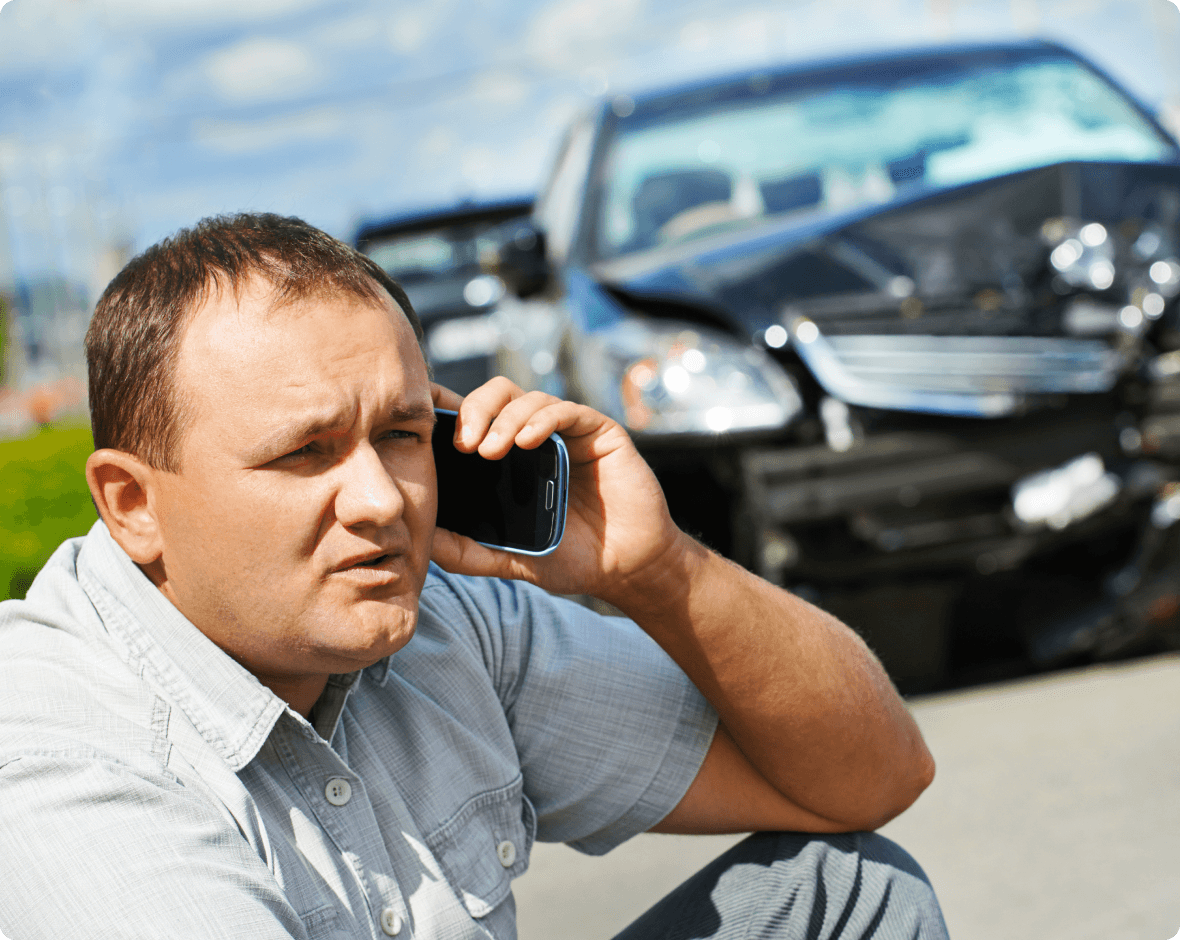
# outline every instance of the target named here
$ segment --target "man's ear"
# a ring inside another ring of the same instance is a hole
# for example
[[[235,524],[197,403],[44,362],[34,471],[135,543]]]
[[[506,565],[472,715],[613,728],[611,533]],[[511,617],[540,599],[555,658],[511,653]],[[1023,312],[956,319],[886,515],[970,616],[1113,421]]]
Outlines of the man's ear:
[[[100,515],[117,544],[139,565],[149,565],[159,559],[163,552],[163,538],[156,511],[156,471],[131,454],[116,450],[103,448],[92,453],[86,462],[86,477],[91,494]]]

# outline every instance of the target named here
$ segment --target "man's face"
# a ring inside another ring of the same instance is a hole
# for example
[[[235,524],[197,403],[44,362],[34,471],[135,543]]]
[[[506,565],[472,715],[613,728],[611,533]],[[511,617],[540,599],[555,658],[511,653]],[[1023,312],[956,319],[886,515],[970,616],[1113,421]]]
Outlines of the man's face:
[[[254,278],[239,298],[222,289],[194,314],[181,346],[176,379],[181,398],[188,400],[193,419],[183,438],[180,473],[157,473],[156,509],[163,536],[163,557],[153,572],[165,594],[199,629],[294,705],[288,688],[315,689],[329,673],[359,669],[404,646],[414,631],[433,538],[436,498],[431,436],[434,418],[426,367],[406,317],[390,301],[386,309],[347,295],[326,295],[273,310],[270,284]]]

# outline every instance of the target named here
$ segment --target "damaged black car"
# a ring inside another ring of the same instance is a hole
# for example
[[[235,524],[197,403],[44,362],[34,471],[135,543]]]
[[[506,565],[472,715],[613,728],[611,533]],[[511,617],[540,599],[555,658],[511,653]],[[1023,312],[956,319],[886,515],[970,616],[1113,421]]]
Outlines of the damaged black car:
[[[1024,42],[897,52],[754,73],[643,96],[616,96],[573,125],[531,219],[516,225],[500,247],[496,270],[510,290],[496,312],[499,370],[520,384],[587,402],[625,425],[658,474],[677,522],[738,562],[830,609],[864,634],[903,688],[933,688],[968,669],[1018,656],[1041,666],[1112,655],[1175,639],[1180,583],[1175,524],[1180,512],[1180,150],[1149,112],[1094,65],[1054,43]]]

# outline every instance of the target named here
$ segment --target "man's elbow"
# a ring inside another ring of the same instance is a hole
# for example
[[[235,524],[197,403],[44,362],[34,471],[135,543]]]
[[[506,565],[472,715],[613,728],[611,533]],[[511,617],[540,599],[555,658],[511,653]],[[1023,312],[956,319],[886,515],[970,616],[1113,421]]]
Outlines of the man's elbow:
[[[882,799],[876,813],[866,816],[866,824],[862,828],[867,831],[878,829],[907,810],[930,785],[934,780],[936,769],[934,758],[927,748],[923,745],[918,754],[913,757],[904,771],[894,775],[890,785],[881,795]]]

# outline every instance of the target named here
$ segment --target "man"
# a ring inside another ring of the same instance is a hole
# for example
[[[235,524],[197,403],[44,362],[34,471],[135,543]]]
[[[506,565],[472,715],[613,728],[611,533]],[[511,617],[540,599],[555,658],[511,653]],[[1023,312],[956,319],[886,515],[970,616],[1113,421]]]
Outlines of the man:
[[[87,340],[95,447],[86,476],[101,518],[88,536],[63,544],[22,601],[5,603],[0,614],[0,927],[16,940],[47,937],[514,937],[510,880],[524,871],[534,835],[602,853],[638,832],[787,831],[753,838],[631,928],[628,937],[685,936],[944,937],[940,912],[921,870],[891,842],[865,833],[905,809],[932,779],[933,762],[904,706],[865,645],[831,617],[712,554],[673,526],[657,483],[620,426],[589,409],[494,380],[463,400],[430,383],[407,298],[371,261],[295,219],[248,215],[208,220],[132,260],[99,301]],[[431,441],[434,406],[458,408],[457,446],[494,459],[560,432],[571,455],[571,490],[565,539],[556,553],[540,558],[500,553],[434,527],[436,498]],[[521,582],[562,594],[586,593],[612,603],[635,622],[600,617]]]

